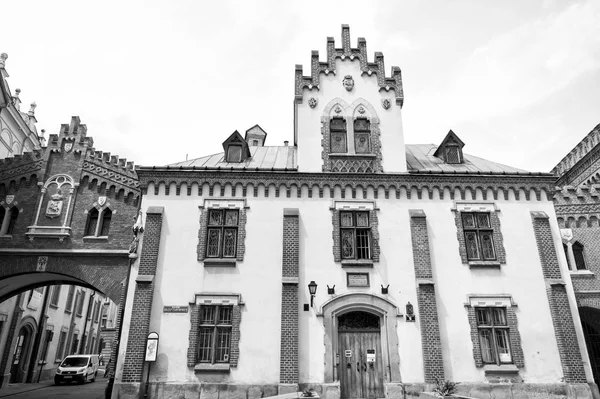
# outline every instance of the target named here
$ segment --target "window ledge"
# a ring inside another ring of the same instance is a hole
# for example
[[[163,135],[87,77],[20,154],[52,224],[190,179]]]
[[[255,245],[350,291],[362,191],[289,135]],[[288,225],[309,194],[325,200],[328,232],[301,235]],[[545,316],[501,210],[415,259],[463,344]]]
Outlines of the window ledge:
[[[485,365],[483,368],[486,375],[494,374],[495,375],[501,374],[505,375],[510,374],[517,374],[519,373],[519,369],[513,364],[504,364],[502,365]]]
[[[0,235],[0,239],[5,239],[7,240],[12,239],[13,235],[11,234],[7,234],[3,235]]]
[[[570,274],[571,278],[582,279],[589,278],[593,278],[596,276],[595,275],[592,271],[588,270],[577,270],[575,271],[570,271]]]
[[[51,304],[50,302],[49,306],[50,308],[57,309],[59,308],[58,304]]]
[[[204,262],[204,266],[207,267],[235,267],[238,261],[234,258],[205,258]]]
[[[375,159],[377,156],[374,154],[361,154],[341,153],[328,153],[329,157],[339,157],[358,158],[370,158]]]
[[[501,266],[500,262],[498,261],[468,261],[468,264],[470,268],[477,268],[475,269],[484,268],[500,268]]]
[[[342,260],[341,263],[343,268],[350,267],[352,267],[373,268],[373,261],[371,260]]]
[[[83,239],[84,243],[86,241],[108,241],[108,236],[84,236]]]
[[[213,364],[203,363],[199,363],[194,366],[194,371],[204,371],[225,372],[229,372],[230,370],[230,364],[228,363],[217,363]]]
[[[71,314],[73,312],[71,310],[65,309],[65,311],[64,312],[68,314]]]

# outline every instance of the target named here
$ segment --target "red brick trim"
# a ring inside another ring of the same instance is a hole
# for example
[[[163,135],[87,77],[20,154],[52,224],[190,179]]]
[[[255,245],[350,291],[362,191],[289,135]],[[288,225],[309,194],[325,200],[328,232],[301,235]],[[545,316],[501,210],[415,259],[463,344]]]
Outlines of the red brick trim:
[[[417,295],[420,321],[424,371],[425,383],[434,383],[439,379],[444,380],[444,368],[436,298],[435,287],[431,282],[425,283],[422,279],[432,279],[432,273],[427,223],[425,213],[421,210],[410,210],[410,226],[415,274],[418,285]]]
[[[146,346],[146,340],[149,330],[154,288],[154,282],[147,283],[137,282],[134,294],[125,361],[122,378],[123,382],[141,382]],[[146,213],[146,223],[139,265],[139,275],[154,276],[156,272],[161,235],[163,212],[163,207],[150,207]]]
[[[547,294],[556,338],[565,382],[570,383],[586,383],[586,378],[581,353],[565,285],[563,281],[558,261],[557,253],[548,216],[543,212],[531,212],[533,228],[540,258],[540,262],[547,287]]]
[[[298,283],[292,283],[284,282],[282,288],[281,317],[280,369],[280,383],[285,384],[297,384],[299,373],[298,365],[299,359],[298,325],[299,321],[299,306]],[[299,253],[300,249],[299,234],[299,213],[297,209],[284,209],[283,222],[283,236],[282,249],[283,253],[282,262],[282,278],[297,278],[299,275]]]

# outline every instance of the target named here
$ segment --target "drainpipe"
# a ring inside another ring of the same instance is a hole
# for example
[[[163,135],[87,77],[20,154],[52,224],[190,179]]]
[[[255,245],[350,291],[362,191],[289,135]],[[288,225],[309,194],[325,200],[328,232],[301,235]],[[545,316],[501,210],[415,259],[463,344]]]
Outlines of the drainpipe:
[[[38,321],[38,330],[34,342],[33,350],[32,350],[28,372],[26,382],[31,383],[33,380],[33,375],[34,369],[36,365],[39,353],[39,349],[42,338],[45,331],[45,326],[47,306],[49,294],[51,286],[47,286],[45,292],[41,312],[40,317]],[[43,368],[43,364],[41,364],[39,368]]]
[[[88,316],[90,319],[90,329],[91,331],[92,322],[90,313],[91,309],[91,306],[96,293],[96,291],[94,291],[90,296],[87,309],[85,323],[84,322],[83,334],[86,338],[87,339],[85,341],[91,341],[88,333],[86,333],[87,328],[88,324]],[[86,343],[83,339],[80,344],[80,354],[85,354],[87,345],[87,342]]]

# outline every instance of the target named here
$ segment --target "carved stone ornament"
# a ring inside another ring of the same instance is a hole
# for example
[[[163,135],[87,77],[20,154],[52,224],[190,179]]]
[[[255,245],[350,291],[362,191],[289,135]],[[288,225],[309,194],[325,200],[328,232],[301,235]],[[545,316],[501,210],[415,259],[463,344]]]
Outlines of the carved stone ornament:
[[[391,106],[391,101],[388,99],[384,99],[380,102],[382,103],[382,107],[386,110],[388,110]]]
[[[561,238],[567,241],[571,241],[573,238],[573,234],[572,229],[560,229]]]
[[[65,143],[64,147],[64,151],[66,152],[70,152],[71,151],[73,147],[73,143],[71,142],[67,142],[69,143]]]
[[[315,108],[317,106],[318,102],[318,100],[316,98],[312,97],[310,99],[309,97],[308,103],[311,108]]]
[[[335,114],[339,114],[342,110],[340,106],[339,105],[333,110],[337,113]]]
[[[366,112],[364,107],[360,106],[362,107],[359,107],[358,111],[361,115],[365,113]]]
[[[9,205],[14,201],[15,196],[13,195],[7,195],[5,198],[5,202],[8,206]]]
[[[39,256],[37,262],[36,271],[40,272],[44,272],[46,269],[48,262],[48,257],[46,256]]]
[[[57,193],[51,196],[51,198],[48,203],[45,214],[47,217],[52,218],[59,217],[62,211],[63,203],[63,197],[61,194],[60,188]]]
[[[104,206],[105,202],[106,204],[107,197],[105,196],[101,196],[98,198],[98,202],[99,206]]]
[[[351,75],[346,75],[343,80],[343,84],[344,88],[348,91],[350,91],[353,89],[354,85],[354,81]]]

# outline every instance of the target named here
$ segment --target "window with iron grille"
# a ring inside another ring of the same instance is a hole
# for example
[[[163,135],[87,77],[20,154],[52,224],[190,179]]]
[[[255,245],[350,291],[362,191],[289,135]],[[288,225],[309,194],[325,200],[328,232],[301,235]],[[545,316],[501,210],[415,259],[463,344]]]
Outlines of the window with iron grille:
[[[197,355],[197,363],[229,363],[230,356],[232,329],[232,316],[233,306],[217,305],[202,305],[200,308],[200,321],[198,334]]]
[[[496,252],[495,252],[493,236],[494,233],[490,223],[490,214],[482,212],[462,212],[462,220],[467,257],[468,261],[483,260],[496,260]]]
[[[512,358],[510,344],[509,328],[506,315],[506,309],[501,307],[476,307],[477,326],[483,363],[488,364],[499,364],[513,363]]]
[[[207,237],[206,244],[206,258],[235,258],[237,254],[237,243],[239,219],[239,210],[233,209],[210,209],[208,217]]]
[[[368,211],[340,211],[340,225],[341,243],[340,247],[342,259],[371,259],[371,248],[370,244],[371,230]]]
[[[371,134],[370,121],[365,118],[358,118],[354,120],[354,129],[355,151],[358,154],[367,154],[371,153],[371,147],[370,138]]]
[[[229,145],[227,151],[227,162],[241,162],[242,154],[242,146],[240,145]]]
[[[330,141],[331,153],[347,153],[347,136],[346,119],[339,117],[335,117],[330,120]]]

